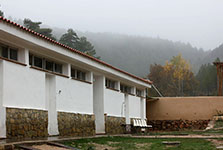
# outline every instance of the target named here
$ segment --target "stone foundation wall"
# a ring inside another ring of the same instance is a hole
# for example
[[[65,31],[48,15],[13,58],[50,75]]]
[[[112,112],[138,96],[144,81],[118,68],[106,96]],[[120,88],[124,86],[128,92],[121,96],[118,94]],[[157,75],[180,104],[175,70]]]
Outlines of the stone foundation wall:
[[[157,131],[171,131],[188,130],[202,130],[206,128],[210,120],[198,120],[194,121],[184,120],[150,120],[146,123],[149,125],[152,125],[152,130]]]
[[[108,116],[105,115],[105,130],[106,134],[124,134],[125,132],[125,128],[124,123],[125,125],[125,119],[124,117],[120,117]]]
[[[86,136],[95,135],[95,119],[94,115],[81,114],[71,113],[62,112],[58,112],[58,128],[60,136]]]
[[[7,138],[24,138],[43,137],[48,136],[48,111],[29,109],[24,109],[10,108],[6,108],[6,126]]]

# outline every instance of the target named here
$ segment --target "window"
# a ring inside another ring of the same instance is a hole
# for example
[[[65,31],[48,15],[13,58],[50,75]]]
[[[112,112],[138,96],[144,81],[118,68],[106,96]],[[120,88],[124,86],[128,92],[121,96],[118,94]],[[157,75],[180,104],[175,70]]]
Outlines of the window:
[[[131,87],[126,85],[121,84],[120,87],[121,92],[127,93],[131,94]]]
[[[86,81],[86,72],[72,68],[71,69],[71,77],[73,77],[73,78]]]
[[[71,69],[71,77],[76,78],[76,70],[75,69]]]
[[[10,47],[10,59],[15,60],[17,61],[18,57],[18,50],[14,49],[11,49]]]
[[[140,97],[144,95],[141,94],[143,94],[142,90],[136,89],[136,95]]]
[[[62,74],[62,64],[59,64],[55,63],[55,72]]]
[[[115,81],[108,79],[106,79],[105,86],[108,88],[115,89]]]
[[[43,68],[43,59],[39,57],[34,56],[34,66],[41,68]]]
[[[31,65],[32,67],[33,63],[33,55],[29,54],[29,65]]]
[[[79,70],[77,70],[77,79],[84,80],[86,80],[86,73]]]
[[[8,59],[15,60],[17,61],[18,59],[18,50],[13,48],[10,48],[6,46],[2,46],[1,44],[0,49],[0,56]]]
[[[54,71],[54,63],[51,61],[46,60],[45,63],[45,69],[50,71]]]
[[[5,58],[8,58],[8,48],[3,46],[1,47],[2,49],[2,55],[1,56]]]
[[[29,54],[29,63],[32,67],[33,66],[44,69],[50,71],[62,74],[63,72],[63,65],[47,59],[36,56],[32,55],[34,54]]]

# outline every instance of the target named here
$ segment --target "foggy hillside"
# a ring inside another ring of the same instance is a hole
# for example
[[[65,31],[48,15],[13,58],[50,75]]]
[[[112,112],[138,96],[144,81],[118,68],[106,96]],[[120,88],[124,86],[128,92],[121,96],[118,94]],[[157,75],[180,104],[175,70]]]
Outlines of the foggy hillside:
[[[193,71],[196,73],[201,65],[202,61],[210,52],[205,52],[201,49],[199,50],[193,47],[189,44],[185,44],[180,42],[174,42],[167,40],[157,38],[153,38],[134,36],[121,35],[117,34],[105,33],[93,33],[87,32],[85,33],[78,33],[85,36],[92,42],[96,49],[97,55],[101,56],[101,59],[113,65],[136,75],[141,76],[145,76],[149,73],[149,69],[150,65],[155,63],[160,64],[165,64],[166,60],[170,60],[172,57],[177,55],[181,53],[185,59],[186,59],[191,63]]]
[[[178,55],[180,52],[186,60],[190,62],[193,72],[197,73],[201,64],[212,62],[214,60],[219,56],[222,51],[217,52],[205,51],[203,49],[199,49],[192,47],[189,43],[187,44],[180,42],[173,42],[168,40],[157,38],[153,38],[138,36],[131,36],[118,34],[108,33],[81,32],[77,31],[79,36],[86,36],[90,42],[94,45],[97,55],[101,57],[102,60],[112,65],[122,69],[138,76],[145,77],[149,73],[149,69],[150,65],[155,63],[164,65],[166,61],[171,59],[172,57]],[[54,34],[58,39],[62,34],[66,32],[66,29],[53,28]]]
[[[208,54],[210,55],[208,55],[204,58],[202,62],[203,64],[210,63],[211,63],[216,60],[217,57],[220,58],[221,61],[223,61],[223,44],[220,45],[220,46],[216,48],[212,51]]]

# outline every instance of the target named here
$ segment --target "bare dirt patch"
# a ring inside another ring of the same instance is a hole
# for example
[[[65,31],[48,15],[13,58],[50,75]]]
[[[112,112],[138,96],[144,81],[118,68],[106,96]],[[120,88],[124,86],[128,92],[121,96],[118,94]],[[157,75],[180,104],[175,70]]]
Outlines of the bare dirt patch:
[[[108,144],[111,145],[120,144],[120,142],[115,142],[109,141]]]
[[[108,146],[110,145],[104,145],[95,143],[91,143],[95,146],[95,150],[116,150],[116,148],[114,147]]]
[[[135,143],[135,145],[137,148],[138,149],[144,149],[142,148],[146,149],[145,148],[149,149],[152,144],[153,143]]]
[[[45,144],[41,145],[33,145],[32,148],[35,148],[41,150],[68,150],[68,149],[60,147],[53,146]]]
[[[223,146],[223,140],[212,139],[208,139],[208,141],[212,142],[216,147],[221,146]]]

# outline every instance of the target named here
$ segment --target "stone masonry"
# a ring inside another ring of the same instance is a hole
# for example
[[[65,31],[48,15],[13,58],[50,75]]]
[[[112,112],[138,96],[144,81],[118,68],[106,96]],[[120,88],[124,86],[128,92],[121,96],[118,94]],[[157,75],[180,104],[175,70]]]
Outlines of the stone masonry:
[[[105,128],[106,134],[124,134],[125,132],[125,125],[124,127],[125,122],[125,118],[124,117],[120,117],[106,116],[105,114]]]
[[[95,119],[94,115],[91,115],[74,113],[58,112],[58,125],[59,135],[62,136],[86,136],[95,135]]]
[[[6,118],[6,122],[7,138],[24,138],[43,137],[48,136],[48,111],[29,109],[24,109],[10,108],[6,108],[6,113],[7,111]]]
[[[157,131],[171,131],[188,130],[202,130],[206,128],[210,120],[192,120],[194,121],[186,120],[149,120],[147,124],[152,125],[152,130]]]

